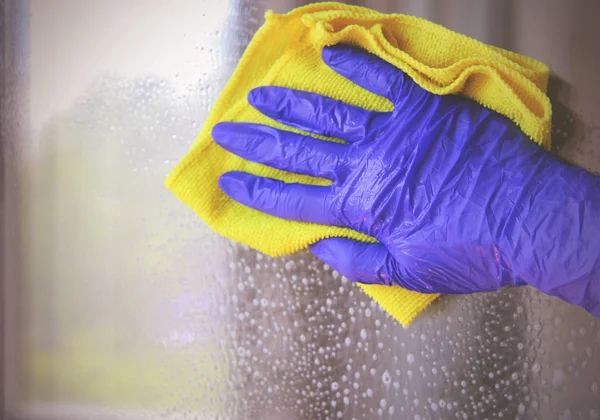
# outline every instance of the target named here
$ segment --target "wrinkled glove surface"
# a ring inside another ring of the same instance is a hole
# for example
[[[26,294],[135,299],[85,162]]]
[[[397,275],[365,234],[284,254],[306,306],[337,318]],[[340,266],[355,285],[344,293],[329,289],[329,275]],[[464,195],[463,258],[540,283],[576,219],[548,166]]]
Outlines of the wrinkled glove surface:
[[[562,162],[532,142],[512,121],[466,98],[457,96],[440,96],[427,92],[394,66],[363,50],[340,45],[323,49],[323,60],[334,70],[364,88],[391,101],[395,110],[386,113],[371,111],[308,92],[276,87],[261,87],[251,91],[248,98],[252,106],[280,123],[308,132],[344,140],[337,143],[261,125],[245,123],[220,123],[213,128],[213,138],[218,144],[241,157],[280,169],[332,180],[331,187],[287,183],[232,171],[220,177],[220,186],[234,201],[281,218],[350,228],[376,238],[380,243],[370,244],[343,238],[327,238],[311,246],[312,253],[354,282],[392,284],[423,293],[467,293],[496,290],[505,286],[528,284],[600,316],[600,178]]]

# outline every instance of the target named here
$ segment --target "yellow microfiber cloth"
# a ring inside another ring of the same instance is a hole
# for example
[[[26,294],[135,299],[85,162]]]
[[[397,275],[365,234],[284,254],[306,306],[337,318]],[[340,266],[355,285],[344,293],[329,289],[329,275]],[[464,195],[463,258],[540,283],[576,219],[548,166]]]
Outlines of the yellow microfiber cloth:
[[[374,239],[349,229],[283,220],[240,205],[227,197],[218,187],[218,179],[225,172],[237,170],[291,182],[328,185],[326,180],[284,172],[244,160],[222,149],[211,139],[211,128],[220,121],[253,122],[288,129],[261,114],[249,105],[246,94],[257,86],[274,85],[309,91],[331,97],[372,110],[391,111],[391,105],[387,100],[370,93],[337,74],[322,62],[321,51],[324,46],[342,43],[358,46],[371,52],[401,69],[425,89],[436,94],[461,94],[510,118],[535,142],[549,148],[550,142],[551,107],[546,92],[549,70],[544,64],[527,57],[484,44],[425,20],[400,14],[384,14],[365,8],[335,3],[319,3],[301,7],[283,15],[267,12],[266,21],[250,43],[233,75],[218,100],[190,151],[167,178],[166,185],[211,227],[220,234],[272,256],[280,256],[298,251],[323,238],[337,236],[369,241]],[[416,293],[397,286],[359,285],[363,290],[404,326],[438,296]]]

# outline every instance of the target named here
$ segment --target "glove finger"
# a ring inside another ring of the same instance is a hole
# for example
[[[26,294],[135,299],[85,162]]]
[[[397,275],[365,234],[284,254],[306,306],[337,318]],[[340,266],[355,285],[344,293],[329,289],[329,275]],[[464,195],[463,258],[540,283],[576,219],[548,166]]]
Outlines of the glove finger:
[[[341,139],[353,143],[364,139],[371,120],[382,113],[374,112],[327,97],[309,92],[273,86],[257,87],[248,93],[248,102],[262,113],[279,122],[308,132]]]
[[[334,179],[337,166],[343,159],[347,146],[331,142],[319,140],[315,138],[273,128],[265,125],[246,123],[219,123],[212,129],[212,136],[217,143],[229,151],[245,159],[283,170],[319,177]]]
[[[367,284],[375,284],[390,285],[395,283],[394,260],[382,243],[367,243],[345,238],[328,238],[320,241],[314,244],[310,247],[312,253],[351,281]]]
[[[375,55],[364,50],[346,45],[340,44],[323,48],[322,55],[324,62],[335,71],[358,85],[371,92],[378,95],[383,96],[395,103],[399,98],[400,88],[405,80],[409,80],[402,71],[391,64],[381,59]]]
[[[242,172],[229,172],[222,175],[219,180],[219,186],[229,197],[242,204],[257,210],[280,218],[327,225],[337,225],[335,218],[335,212],[330,211],[330,188],[326,187],[292,183],[285,183],[281,181],[257,176]]]

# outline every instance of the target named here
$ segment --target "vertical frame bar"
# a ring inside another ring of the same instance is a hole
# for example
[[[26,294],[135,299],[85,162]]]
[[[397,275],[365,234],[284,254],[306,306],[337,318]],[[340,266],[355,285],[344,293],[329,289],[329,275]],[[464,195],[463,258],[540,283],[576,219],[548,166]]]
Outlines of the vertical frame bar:
[[[20,231],[19,204],[20,200],[19,187],[19,151],[23,144],[29,126],[28,109],[29,26],[28,22],[29,0],[0,0],[0,234],[0,300],[1,304],[0,317],[0,373],[2,380],[0,387],[0,412],[3,418],[13,418],[21,400],[23,388],[19,355],[20,338],[23,330],[21,307],[23,295],[20,274]]]

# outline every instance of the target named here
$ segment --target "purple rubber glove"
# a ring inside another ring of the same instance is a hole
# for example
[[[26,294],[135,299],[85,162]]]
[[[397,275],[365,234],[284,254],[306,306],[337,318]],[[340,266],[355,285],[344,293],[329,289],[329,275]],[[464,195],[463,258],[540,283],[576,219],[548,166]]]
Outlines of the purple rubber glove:
[[[261,87],[249,92],[249,102],[258,110],[281,123],[312,133],[343,139],[348,144],[338,144],[261,125],[245,123],[220,123],[213,128],[213,137],[218,144],[240,157],[284,170],[333,180],[328,187],[285,183],[240,172],[227,173],[220,178],[221,189],[237,202],[278,217],[327,225],[344,226],[375,237],[380,243],[369,244],[341,238],[324,239],[311,247],[313,253],[352,281],[400,286],[424,293],[467,293],[496,290],[509,285],[529,285],[574,304],[600,317],[600,178],[562,162],[530,141],[512,121],[461,96],[438,96],[425,91],[400,70],[363,50],[340,45],[323,49],[323,60],[335,71],[373,93],[387,97],[395,106],[390,113],[373,112],[311,93],[276,87]]]

